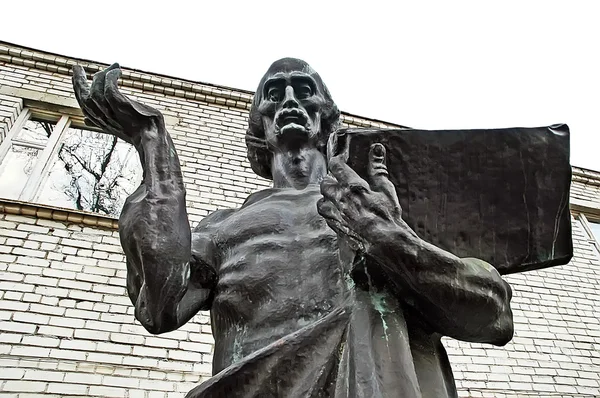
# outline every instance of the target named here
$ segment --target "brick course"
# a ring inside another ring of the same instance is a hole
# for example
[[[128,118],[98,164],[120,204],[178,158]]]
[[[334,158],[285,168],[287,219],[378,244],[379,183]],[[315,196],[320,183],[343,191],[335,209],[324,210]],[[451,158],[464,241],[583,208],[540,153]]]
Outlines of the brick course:
[[[23,103],[22,99],[0,94],[0,142],[4,140],[4,138],[13,125],[16,119],[22,110]]]
[[[133,309],[125,291],[125,263],[113,221],[91,216],[7,203],[0,218],[0,393],[10,396],[33,396],[180,397],[210,374],[212,340],[209,313],[201,313],[180,329],[160,336],[149,335],[133,318]],[[570,265],[506,277],[514,289],[513,307],[516,331],[514,340],[503,348],[445,340],[461,397],[559,396],[568,397],[600,396],[600,299],[596,291],[600,280],[600,257],[574,214],[573,229],[575,256]],[[249,193],[268,187],[270,183],[252,173],[246,160],[244,138],[251,93],[125,69],[122,85],[124,93],[162,111],[180,156],[186,186],[190,224],[195,224],[214,209],[240,206]],[[105,66],[0,43],[0,137],[4,137],[22,110],[32,98],[58,98],[72,104],[73,98],[69,73],[70,64],[83,63],[90,73]],[[597,213],[600,209],[600,173],[574,168],[572,198],[583,202]],[[394,127],[381,122],[344,114],[343,121],[348,126]],[[13,93],[26,93],[30,98],[22,98]]]

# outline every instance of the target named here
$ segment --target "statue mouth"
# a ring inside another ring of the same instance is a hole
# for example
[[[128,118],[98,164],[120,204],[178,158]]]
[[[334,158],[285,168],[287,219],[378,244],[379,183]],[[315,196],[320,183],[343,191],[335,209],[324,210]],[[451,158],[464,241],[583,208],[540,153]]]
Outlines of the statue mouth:
[[[308,115],[303,111],[299,109],[294,108],[290,109],[284,109],[277,115],[276,120],[276,127],[280,134],[282,134],[288,130],[308,130]]]

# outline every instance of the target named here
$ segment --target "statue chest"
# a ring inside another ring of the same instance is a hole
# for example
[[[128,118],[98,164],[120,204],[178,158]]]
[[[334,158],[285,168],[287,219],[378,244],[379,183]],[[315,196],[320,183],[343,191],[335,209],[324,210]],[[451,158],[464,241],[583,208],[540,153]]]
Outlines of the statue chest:
[[[236,313],[237,318],[264,322],[275,314],[277,318],[313,317],[316,312],[326,311],[341,291],[341,276],[336,235],[317,212],[316,203],[320,196],[317,191],[297,191],[276,193],[242,208],[226,220],[221,226],[215,240],[221,254],[218,269],[218,280],[214,308],[228,308],[228,313]]]
[[[245,205],[222,222],[214,237],[215,242],[221,251],[226,254],[242,246],[252,246],[255,241],[266,240],[286,242],[298,244],[304,241],[312,241],[316,234],[323,237],[336,235],[329,229],[323,217],[318,214],[316,204],[321,196],[318,189],[296,190],[290,189],[288,190],[269,190],[259,193],[265,197],[255,199],[255,195],[251,196]]]

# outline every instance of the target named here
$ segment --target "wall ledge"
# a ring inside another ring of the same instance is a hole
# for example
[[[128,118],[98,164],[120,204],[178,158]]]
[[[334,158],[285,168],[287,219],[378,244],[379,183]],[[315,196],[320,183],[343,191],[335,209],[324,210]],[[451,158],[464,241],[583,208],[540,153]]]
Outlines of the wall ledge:
[[[186,99],[190,99],[202,101],[212,104],[234,107],[243,110],[249,110],[255,93],[249,91],[218,85],[194,81],[123,67],[120,85],[136,88],[148,92],[154,92]],[[87,60],[69,57],[29,48],[6,42],[0,41],[0,61],[60,74],[67,76],[72,76],[71,68],[75,65],[81,65],[90,77],[95,73],[104,69],[110,65]],[[340,121],[363,127],[382,128],[405,128],[405,126],[342,112]]]
[[[0,199],[0,213],[9,214],[21,215],[57,221],[77,224],[89,227],[96,227],[115,230],[118,230],[118,220],[114,218],[94,213],[51,206],[42,204],[37,204],[7,199]]]

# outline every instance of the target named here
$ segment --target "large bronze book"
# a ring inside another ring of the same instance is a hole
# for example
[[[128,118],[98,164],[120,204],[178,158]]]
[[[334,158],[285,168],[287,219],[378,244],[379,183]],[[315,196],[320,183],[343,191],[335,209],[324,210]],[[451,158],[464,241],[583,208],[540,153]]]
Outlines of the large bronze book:
[[[395,186],[403,212],[403,218],[421,238],[460,257],[477,257],[495,266],[501,274],[507,274],[565,264],[572,258],[571,222],[569,208],[569,194],[571,175],[569,160],[569,130],[566,124],[535,128],[483,129],[476,130],[344,129],[332,135],[328,147],[330,155],[343,154],[347,159],[348,164],[362,176],[366,176],[369,149],[372,143],[381,142],[387,149],[386,161],[391,180]]]

